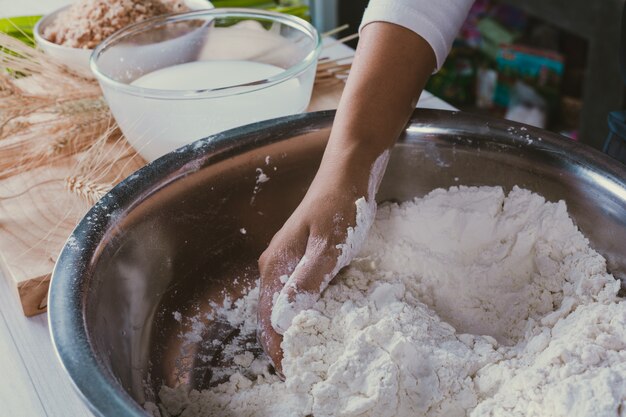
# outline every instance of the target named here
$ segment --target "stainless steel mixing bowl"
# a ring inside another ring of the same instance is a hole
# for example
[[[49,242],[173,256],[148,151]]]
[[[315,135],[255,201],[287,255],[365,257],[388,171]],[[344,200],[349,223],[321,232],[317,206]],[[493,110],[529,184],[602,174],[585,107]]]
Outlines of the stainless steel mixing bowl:
[[[226,294],[239,297],[243,284],[257,278],[256,259],[303,196],[318,166],[334,115],[332,111],[286,117],[243,127],[196,142],[158,160],[126,179],[91,209],[73,233],[58,260],[50,286],[49,313],[52,337],[60,358],[74,384],[97,416],[121,417],[145,415],[140,404],[151,399],[162,382],[188,381],[194,387],[205,387],[212,368],[219,360],[202,342],[184,343],[180,335],[190,329],[190,320],[176,321],[176,315],[201,317],[207,327],[202,334],[203,340],[232,337],[231,330],[198,314],[212,311],[211,302],[220,302]],[[534,190],[550,200],[564,199],[580,229],[588,236],[594,248],[607,257],[610,271],[623,278],[626,274],[626,167],[595,151],[548,132],[508,122],[459,113],[420,110],[415,113],[394,151],[379,194],[379,200],[406,200],[437,188],[458,185],[501,185],[509,189],[515,185]],[[258,168],[270,177],[269,181],[257,185]]]

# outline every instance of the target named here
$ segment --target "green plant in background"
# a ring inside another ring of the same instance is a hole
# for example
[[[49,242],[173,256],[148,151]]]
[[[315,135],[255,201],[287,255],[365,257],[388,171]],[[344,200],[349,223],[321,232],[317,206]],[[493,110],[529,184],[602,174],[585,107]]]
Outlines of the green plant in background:
[[[306,20],[310,20],[309,7],[301,0],[278,0],[274,1],[262,0],[213,0],[212,3],[216,8],[227,7],[244,7],[255,8],[289,14],[302,18]]]
[[[42,16],[21,16],[19,17],[15,17],[0,19],[0,32],[5,33],[29,45],[34,46],[33,30],[36,23]]]

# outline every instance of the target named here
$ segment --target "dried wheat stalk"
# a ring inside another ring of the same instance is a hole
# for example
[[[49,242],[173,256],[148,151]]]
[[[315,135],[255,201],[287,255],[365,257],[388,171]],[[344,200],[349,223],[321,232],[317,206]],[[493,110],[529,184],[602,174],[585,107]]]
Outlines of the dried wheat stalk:
[[[136,151],[127,145],[125,138],[121,135],[116,125],[112,125],[85,151],[80,154],[78,163],[72,168],[65,180],[66,189],[86,202],[90,205],[94,204],[133,170],[128,168],[132,161],[136,163],[130,168],[136,168],[138,164],[142,166],[144,162]]]
[[[112,188],[112,184],[106,184],[98,183],[87,177],[79,175],[74,175],[72,176],[68,176],[65,180],[65,185],[69,192],[76,194],[92,205],[96,203],[101,198]]]
[[[0,179],[9,177],[34,168],[54,162],[60,158],[86,150],[112,123],[111,114],[102,97],[99,87],[96,82],[73,72],[43,53],[5,34],[0,33],[0,153],[2,157],[0,161]]]
[[[320,59],[318,65],[315,81],[316,86],[336,84],[338,82],[343,82],[347,77],[351,68],[352,62],[352,57],[345,57],[332,60],[325,58]]]
[[[326,57],[319,58],[316,74],[315,83],[315,87],[324,87],[334,85],[341,82],[344,82],[348,75],[352,64],[353,56],[343,58],[333,59]],[[323,48],[325,49],[341,43],[347,42],[358,37],[358,32],[341,38],[329,43],[325,44]],[[345,24],[322,34],[322,38],[327,38],[348,29],[349,25]]]

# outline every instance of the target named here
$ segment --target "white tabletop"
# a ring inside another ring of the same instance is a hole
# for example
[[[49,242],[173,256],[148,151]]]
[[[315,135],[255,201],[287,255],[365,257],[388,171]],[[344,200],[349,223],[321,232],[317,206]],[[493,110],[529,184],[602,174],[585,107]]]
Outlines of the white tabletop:
[[[0,373],[0,416],[23,417],[87,417],[92,416],[73,387],[56,356],[50,341],[46,314],[31,318],[24,317],[14,289],[6,277],[0,275]],[[70,2],[65,0],[0,0],[0,18],[12,16],[45,14]],[[451,106],[427,92],[423,92],[417,107],[455,110]],[[343,45],[337,45],[332,51],[326,50],[325,54],[337,57],[345,56],[354,51]]]

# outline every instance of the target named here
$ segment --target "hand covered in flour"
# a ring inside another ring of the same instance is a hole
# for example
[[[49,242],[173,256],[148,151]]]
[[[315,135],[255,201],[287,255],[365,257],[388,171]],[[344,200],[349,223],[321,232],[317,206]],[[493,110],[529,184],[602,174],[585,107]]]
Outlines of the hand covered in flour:
[[[360,155],[348,156],[344,155],[339,158],[329,157],[318,172],[304,199],[282,228],[273,238],[269,246],[260,258],[261,289],[259,304],[259,340],[279,371],[282,358],[280,346],[282,334],[288,329],[293,318],[301,311],[312,307],[334,276],[351,261],[360,248],[374,219],[376,208],[374,195],[388,158],[387,150],[372,163]]]
[[[339,105],[329,140],[319,170],[304,199],[273,239],[259,261],[261,283],[258,316],[258,339],[280,374],[282,357],[281,344],[282,336],[297,313],[314,305],[321,293],[341,268],[347,265],[358,252],[373,221],[376,208],[375,195],[387,163],[390,148],[401,133],[414,108],[425,83],[436,64],[433,50],[425,40],[410,30],[386,22],[373,22],[363,28],[351,71]]]

